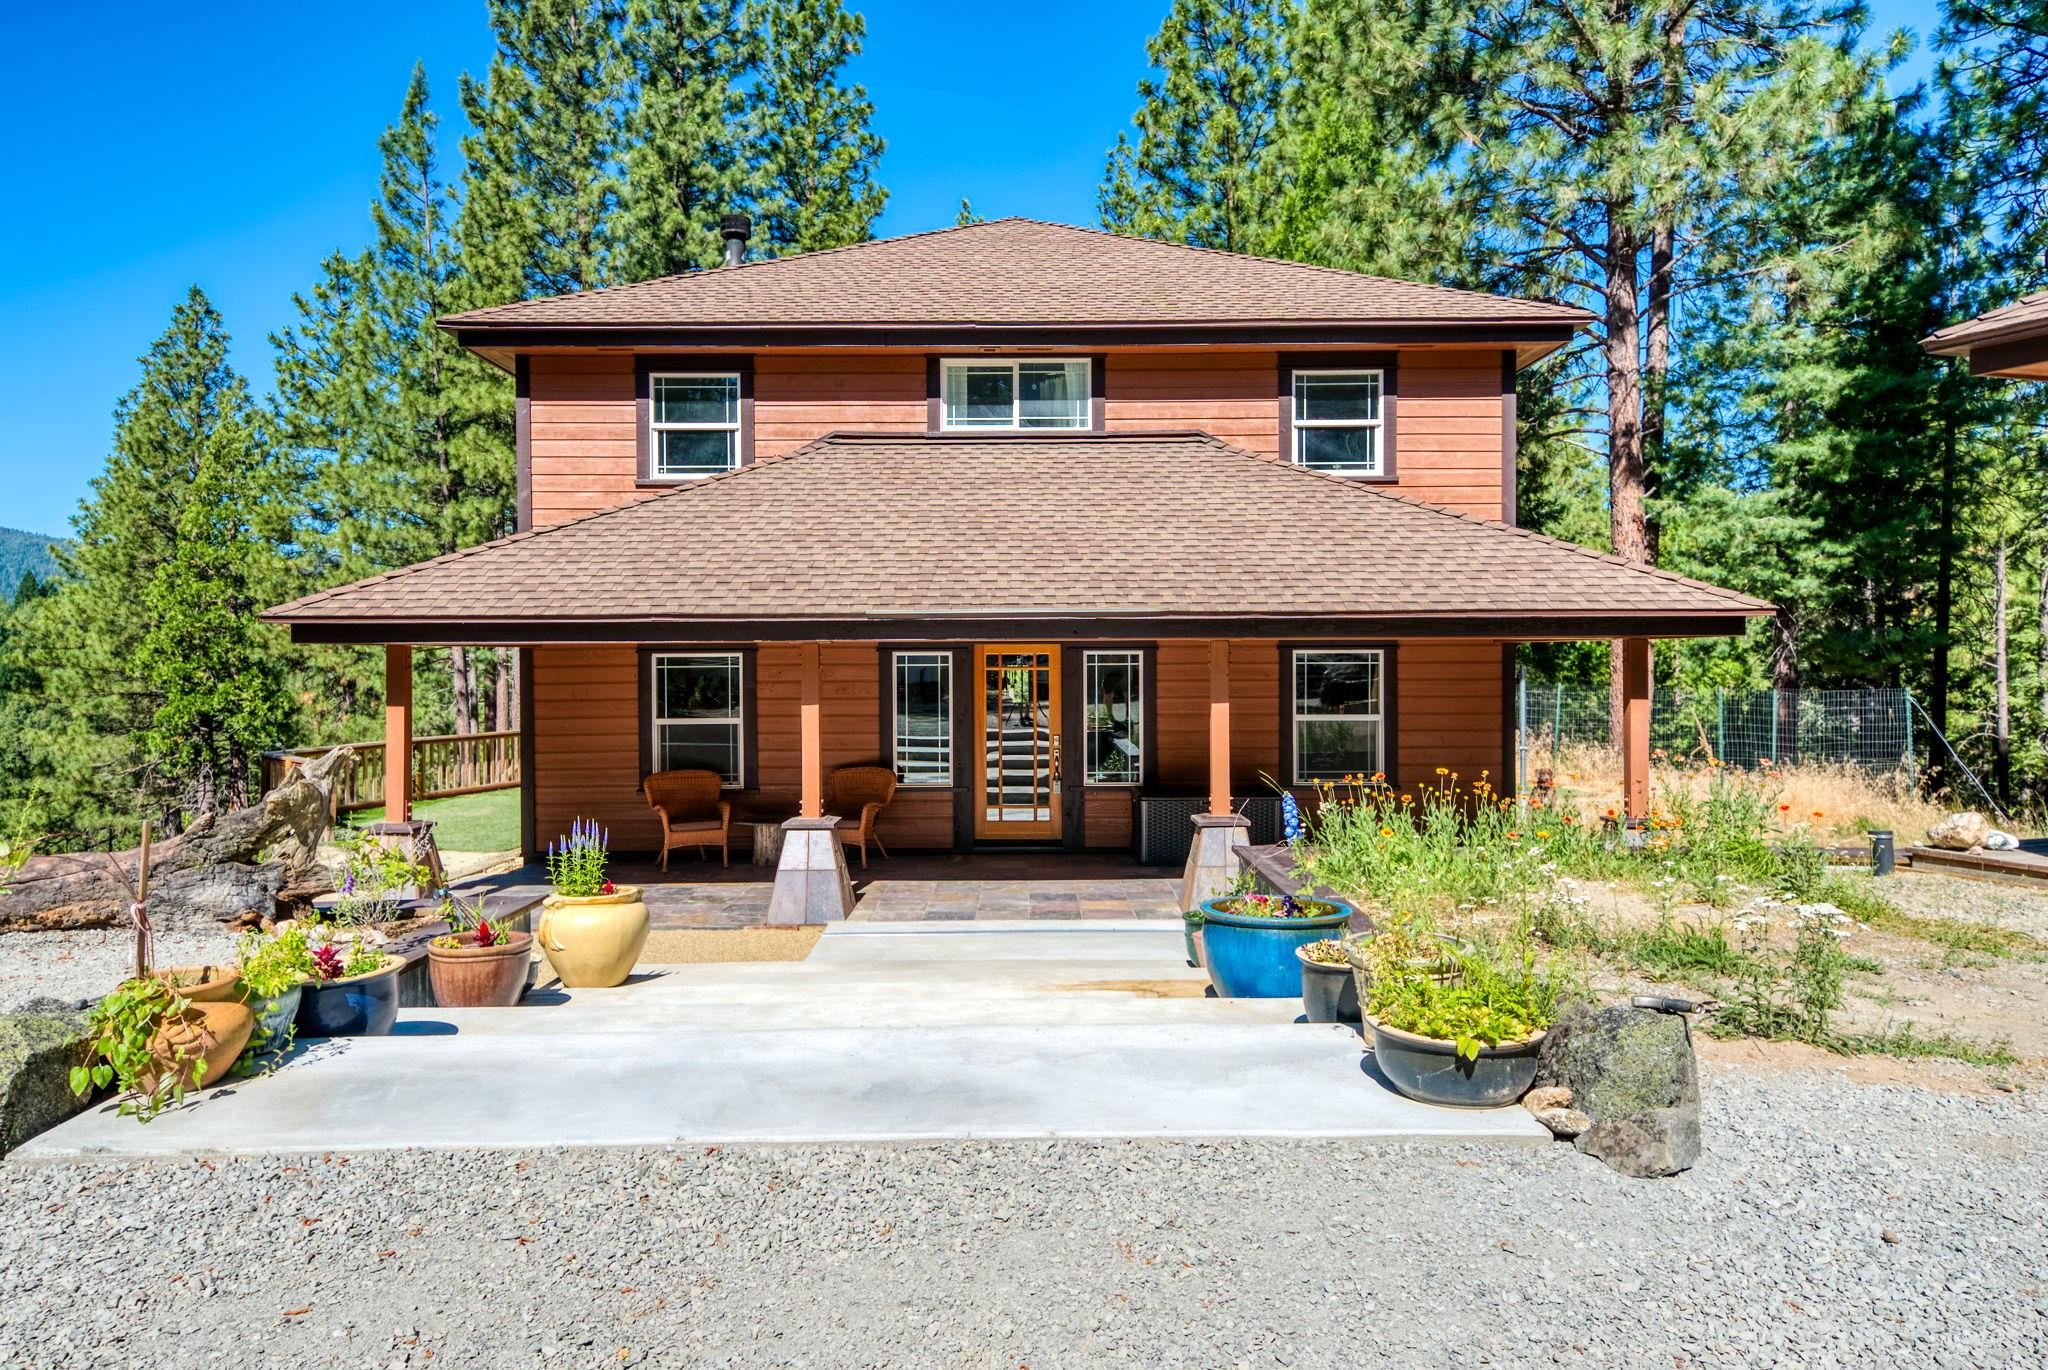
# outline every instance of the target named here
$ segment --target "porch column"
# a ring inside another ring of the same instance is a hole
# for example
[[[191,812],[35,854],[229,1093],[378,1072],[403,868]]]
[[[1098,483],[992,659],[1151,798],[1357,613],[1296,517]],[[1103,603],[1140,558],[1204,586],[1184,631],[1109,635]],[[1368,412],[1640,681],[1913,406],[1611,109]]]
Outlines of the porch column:
[[[1231,793],[1231,736],[1229,662],[1229,642],[1217,639],[1209,644],[1209,814],[1226,816],[1232,812]]]
[[[1633,829],[1649,816],[1650,792],[1649,772],[1652,675],[1651,643],[1647,638],[1630,638],[1623,641],[1622,691],[1623,695],[1622,758],[1625,812],[1629,824]]]
[[[822,745],[822,677],[820,644],[812,642],[800,644],[799,722],[801,769],[799,815],[783,823],[784,837],[767,919],[772,926],[823,923],[844,919],[853,909],[854,897],[844,849],[835,830],[841,819],[824,814],[824,783]]]
[[[823,815],[822,719],[821,649],[818,643],[811,642],[800,645],[800,743],[801,769],[800,818],[817,818]]]
[[[384,782],[385,822],[405,822],[412,818],[412,739],[413,689],[412,650],[409,645],[387,645],[385,656],[385,773]]]
[[[1193,816],[1194,832],[1180,892],[1181,907],[1188,911],[1226,891],[1234,881],[1238,866],[1233,846],[1250,841],[1249,820],[1232,812],[1229,641],[1219,639],[1209,642],[1209,812]]]

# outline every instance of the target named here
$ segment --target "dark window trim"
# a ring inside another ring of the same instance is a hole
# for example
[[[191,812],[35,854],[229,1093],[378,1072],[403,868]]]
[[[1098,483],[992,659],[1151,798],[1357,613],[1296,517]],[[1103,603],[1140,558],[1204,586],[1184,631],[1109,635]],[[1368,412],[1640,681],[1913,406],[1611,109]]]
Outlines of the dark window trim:
[[[1296,651],[1382,651],[1382,767],[1392,783],[1400,784],[1397,714],[1398,684],[1398,642],[1391,640],[1283,640],[1278,643],[1280,677],[1279,772],[1284,787],[1297,791],[1307,791],[1314,782],[1294,782],[1296,690],[1293,656]]]
[[[895,656],[899,653],[914,653],[948,657],[950,664],[950,684],[954,736],[950,770],[952,778],[945,784],[908,784],[897,771],[898,779],[907,788],[921,792],[944,793],[965,787],[960,784],[963,762],[957,735],[958,696],[961,690],[958,648],[950,642],[910,641],[885,641],[877,644],[877,664],[880,693],[879,726],[879,764],[895,771]]]
[[[972,773],[978,766],[978,722],[975,713],[980,685],[973,671],[973,643],[958,642],[952,645],[956,680],[966,686],[955,690],[954,736],[957,778],[961,777],[961,765],[967,768],[965,783],[956,783],[953,790],[954,850],[964,852],[973,850],[975,845],[974,808],[977,788]]]
[[[515,359],[514,372],[515,394],[515,433],[516,531],[526,531],[532,527],[533,513],[532,428],[531,411],[531,357],[521,353]]]
[[[685,354],[640,354],[634,357],[635,402],[636,484],[641,488],[668,489],[704,477],[664,477],[654,474],[651,420],[651,379],[654,375],[679,372],[709,374],[737,374],[739,381],[738,465],[743,468],[755,461],[754,360],[751,355]]]
[[[1398,443],[1397,426],[1400,383],[1399,352],[1361,351],[1334,353],[1281,353],[1277,370],[1277,403],[1280,458],[1295,465],[1294,402],[1293,392],[1295,371],[1332,370],[1379,370],[1382,374],[1381,456],[1383,469],[1375,475],[1339,475],[1344,479],[1368,483],[1391,484],[1398,480]]]
[[[1076,349],[1067,351],[1046,350],[981,353],[969,351],[935,351],[926,355],[926,430],[928,434],[952,436],[993,436],[1035,438],[1070,436],[1078,432],[1102,433],[1106,431],[1106,391],[1107,355]],[[1000,430],[946,429],[943,424],[943,368],[946,361],[1017,361],[1034,359],[1087,360],[1090,370],[1090,421],[1087,429],[1004,429]]]
[[[1154,668],[1158,646],[1153,642],[1124,642],[1106,641],[1071,644],[1063,648],[1079,662],[1077,690],[1084,710],[1086,684],[1085,663],[1087,654],[1118,652],[1138,655],[1141,672],[1140,722],[1141,732],[1140,772],[1134,781],[1106,782],[1089,781],[1086,777],[1085,735],[1085,712],[1077,720],[1076,735],[1082,742],[1075,750],[1081,755],[1079,786],[1084,789],[1138,791],[1147,787],[1156,771],[1156,751],[1153,724],[1155,705]]]
[[[537,860],[539,856],[537,837],[537,779],[535,755],[535,649],[521,646],[517,651],[516,703],[519,711],[520,830],[522,852],[527,860]]]
[[[741,738],[740,783],[727,793],[746,793],[758,790],[758,696],[757,645],[753,643],[690,643],[642,645],[637,648],[636,665],[640,773],[643,778],[654,770],[653,727],[653,664],[655,656],[734,654],[741,656]]]

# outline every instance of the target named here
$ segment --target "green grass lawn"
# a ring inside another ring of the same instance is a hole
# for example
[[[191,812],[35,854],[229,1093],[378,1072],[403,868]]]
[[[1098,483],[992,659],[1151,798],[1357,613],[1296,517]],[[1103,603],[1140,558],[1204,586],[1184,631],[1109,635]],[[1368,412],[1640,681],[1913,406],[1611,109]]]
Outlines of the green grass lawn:
[[[515,788],[420,802],[414,806],[415,818],[436,822],[435,841],[442,852],[492,852],[517,850],[520,839],[520,790]],[[359,824],[383,820],[384,812],[381,807],[354,812],[348,820]]]

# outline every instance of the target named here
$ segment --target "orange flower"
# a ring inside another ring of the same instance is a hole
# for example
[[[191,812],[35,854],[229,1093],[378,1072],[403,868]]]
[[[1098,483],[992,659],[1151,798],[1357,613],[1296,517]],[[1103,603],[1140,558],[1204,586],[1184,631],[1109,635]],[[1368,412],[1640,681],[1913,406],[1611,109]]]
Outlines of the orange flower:
[[[1392,828],[1383,826],[1380,830],[1380,836],[1383,838],[1391,838],[1394,834]]]
[[[1506,834],[1506,838],[1511,842],[1517,842],[1521,839],[1519,832],[1515,830],[1509,830]]]
[[[1824,815],[1823,811],[1817,809],[1813,811],[1811,816],[1815,819],[1821,819]]]
[[[1412,795],[1406,794],[1400,795],[1400,802],[1405,805],[1413,804]]]
[[[1777,806],[1779,812],[1782,813],[1789,812],[1790,807],[1789,803],[1781,803]]]
[[[1441,766],[1435,767],[1435,773],[1440,776],[1448,775],[1449,773],[1448,768]]]

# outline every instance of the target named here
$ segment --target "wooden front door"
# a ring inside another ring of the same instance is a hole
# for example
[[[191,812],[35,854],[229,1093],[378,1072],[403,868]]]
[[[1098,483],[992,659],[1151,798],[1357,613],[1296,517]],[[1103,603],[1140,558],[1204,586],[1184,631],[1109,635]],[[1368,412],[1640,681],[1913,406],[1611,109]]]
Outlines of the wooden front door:
[[[974,656],[979,745],[975,830],[977,838],[1058,840],[1063,833],[1059,775],[1061,762],[1060,648],[1056,645],[976,645]]]

